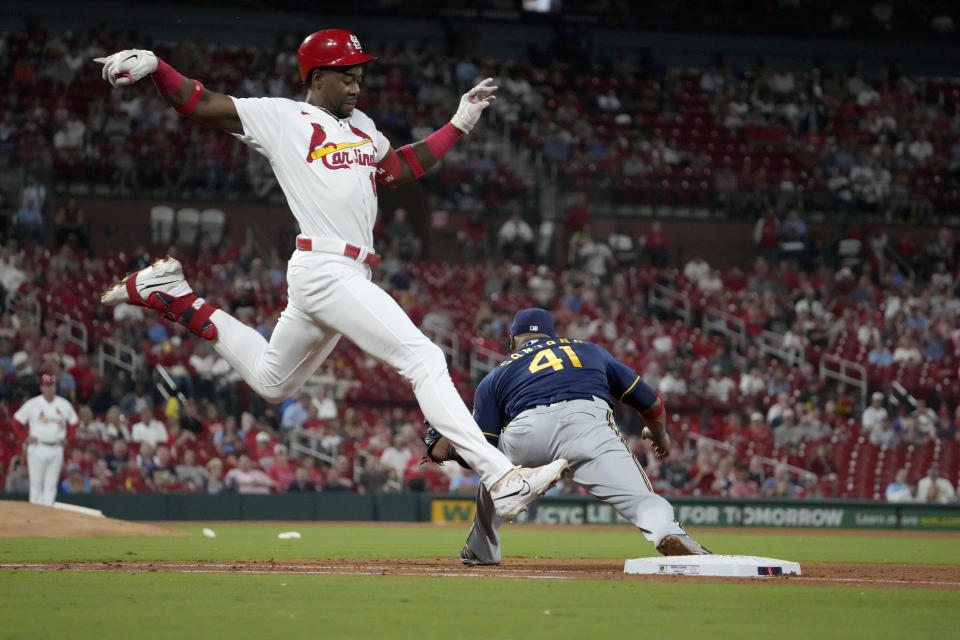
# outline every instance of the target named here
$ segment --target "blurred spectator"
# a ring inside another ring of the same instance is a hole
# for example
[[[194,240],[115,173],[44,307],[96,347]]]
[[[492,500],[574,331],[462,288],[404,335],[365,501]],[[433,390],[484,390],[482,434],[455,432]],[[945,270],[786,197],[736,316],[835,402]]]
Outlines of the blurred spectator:
[[[948,441],[956,439],[958,431],[957,425],[951,417],[949,409],[943,406],[938,413],[938,421],[936,427],[936,437],[941,440]]]
[[[956,501],[956,492],[953,485],[946,479],[939,476],[939,464],[933,463],[929,467],[926,475],[918,482],[917,489],[918,501],[927,503],[948,504]]]
[[[678,451],[671,452],[671,456],[661,462],[658,477],[658,486],[662,489],[668,491],[684,491],[692,487],[690,482],[691,478],[687,462],[683,453]]]
[[[797,444],[801,441],[803,434],[801,429],[797,423],[794,409],[787,408],[782,411],[778,417],[773,420],[770,426],[773,430],[774,438],[775,442],[779,444]]]
[[[338,413],[337,409],[337,405],[334,399],[327,394],[325,389],[321,386],[316,391],[312,400],[312,404],[317,410],[317,419],[322,420],[329,420],[337,417]]]
[[[345,474],[350,463],[347,458],[343,456],[339,456],[331,466],[327,474],[326,481],[323,487],[322,491],[327,492],[349,492],[354,490],[354,484],[351,478]]]
[[[922,434],[932,436],[937,422],[937,415],[927,404],[926,398],[917,398],[915,409],[910,415],[917,420],[917,428]]]
[[[25,179],[20,195],[20,207],[14,217],[15,231],[18,243],[22,245],[29,244],[44,245],[44,225],[43,210],[46,197],[46,188],[38,182],[34,175],[28,174]]]
[[[27,495],[29,492],[30,485],[27,467],[22,461],[21,457],[15,455],[11,459],[7,469],[6,478],[4,488],[6,493]]]
[[[710,265],[699,254],[695,254],[685,265],[683,271],[683,275],[692,282],[697,283],[709,276],[711,272]]]
[[[822,479],[828,476],[835,475],[835,471],[831,462],[829,450],[827,444],[822,442],[817,444],[813,457],[807,467],[809,471],[815,474]]]
[[[207,476],[205,488],[207,493],[212,494],[219,494],[226,488],[223,479],[223,462],[218,458],[211,458],[207,463],[205,467],[207,472]]]
[[[134,424],[131,430],[131,437],[132,441],[140,443],[146,443],[155,447],[160,444],[166,444],[168,440],[168,434],[164,424],[155,418],[151,409],[145,408],[140,411],[140,420]]]
[[[186,450],[183,455],[180,463],[175,468],[175,474],[183,489],[187,491],[201,491],[205,489],[209,475],[207,469],[196,464],[196,453],[192,450]]]
[[[111,450],[103,457],[106,462],[109,470],[118,475],[122,474],[126,469],[129,463],[128,461],[127,442],[123,440],[118,439],[113,441]]]
[[[766,390],[766,385],[759,367],[754,366],[747,372],[741,375],[739,388],[741,396],[750,397],[758,395]]]
[[[499,229],[497,236],[498,248],[502,257],[506,259],[522,262],[529,262],[533,260],[535,244],[535,235],[529,224],[523,220],[519,211],[514,211]]]
[[[233,416],[227,416],[214,437],[214,444],[220,454],[223,455],[240,454],[246,451],[246,444],[244,440],[244,433],[238,429],[237,423]],[[269,440],[269,433],[266,438]]]
[[[762,489],[768,478],[762,459],[757,454],[751,457],[747,468],[750,480],[756,483]],[[766,429],[763,423],[763,419],[761,414],[757,413],[751,417],[751,425],[757,425],[761,428]]]
[[[479,475],[471,469],[459,468],[459,472],[450,480],[449,491],[459,493],[468,493],[472,494],[476,493],[481,481]]]
[[[363,494],[372,494],[382,492],[386,484],[390,477],[390,469],[383,464],[380,458],[374,455],[366,455],[363,459],[363,464],[360,470],[356,488],[358,493]]]
[[[893,362],[893,355],[889,348],[888,343],[878,337],[873,341],[873,346],[868,355],[867,363],[883,367],[890,366]]]
[[[568,265],[582,270],[600,280],[605,280],[609,269],[614,265],[614,257],[611,248],[604,242],[593,237],[591,223],[585,223],[581,230],[576,232],[571,236],[568,254]]]
[[[662,396],[667,397],[672,397],[683,396],[687,394],[687,385],[685,379],[677,372],[670,370],[660,379],[658,389]]]
[[[645,235],[643,245],[644,253],[649,259],[651,266],[659,268],[663,268],[667,266],[669,261],[669,252],[666,238],[662,230],[662,224],[658,221],[653,221],[650,226],[650,231]]]
[[[409,434],[402,432],[394,435],[391,445],[384,449],[381,455],[381,461],[386,468],[391,472],[395,480],[402,481],[404,469],[406,468],[408,462],[414,454],[411,449],[407,446],[410,438]]]
[[[84,476],[80,464],[72,463],[67,465],[66,471],[67,475],[65,479],[61,482],[58,488],[59,492],[71,494],[90,493],[91,490],[89,477]]]
[[[780,235],[780,222],[776,217],[775,212],[771,210],[767,210],[763,216],[758,219],[754,227],[753,235],[754,241],[758,248],[760,255],[769,261],[777,259],[779,255]]]
[[[117,481],[118,479],[112,471],[108,468],[105,460],[101,458],[94,463],[92,471],[90,475],[90,484],[91,492],[100,493],[118,491]]]
[[[773,498],[786,498],[791,499],[797,497],[799,487],[792,481],[787,467],[783,464],[778,464],[774,470],[774,475],[765,481],[763,487],[763,493],[764,497]]]
[[[894,363],[916,364],[921,362],[923,358],[922,354],[916,345],[914,340],[908,335],[902,335],[899,340],[897,347],[893,354],[892,359]]]
[[[725,405],[730,402],[736,388],[736,383],[730,378],[723,374],[723,367],[719,364],[711,366],[711,376],[707,383],[706,394],[708,398]]]
[[[178,482],[176,469],[171,462],[169,449],[165,446],[158,446],[151,461],[144,472],[144,479],[148,487],[153,491],[165,491]]]
[[[888,502],[899,503],[915,502],[915,497],[911,492],[911,488],[907,481],[908,479],[908,471],[902,468],[897,471],[893,480],[886,488],[885,493],[885,497]],[[915,483],[913,488],[916,489]]]
[[[249,456],[244,454],[239,456],[237,467],[228,471],[224,479],[224,487],[242,494],[269,494],[271,489],[274,485],[273,481],[261,470],[255,468]]]
[[[759,484],[752,478],[748,468],[739,465],[736,469],[736,481],[731,485],[726,494],[729,498],[744,499],[750,499],[762,497],[762,493]]]
[[[318,489],[324,485],[325,481],[325,473],[323,469],[317,465],[317,460],[313,457],[308,455],[301,457],[299,467],[305,469],[310,480]]]
[[[296,402],[291,402],[283,411],[281,422],[281,426],[285,429],[298,428],[302,428],[309,418],[309,408],[311,404],[311,399],[309,393],[302,392],[297,394]]]
[[[119,439],[122,440],[131,440],[131,435],[128,427],[126,418],[122,413],[118,406],[114,405],[107,410],[104,422],[96,420],[89,425],[89,428],[99,434],[99,440],[108,442]]]
[[[571,235],[582,230],[588,224],[592,223],[593,217],[588,207],[588,195],[584,192],[578,192],[575,196],[573,204],[569,210],[564,224]]]
[[[286,490],[293,493],[304,492],[316,492],[316,487],[311,480],[307,469],[303,467],[298,467],[295,472],[293,480],[287,485]]]
[[[863,412],[861,418],[861,428],[869,434],[880,429],[882,420],[888,416],[888,410],[883,406],[884,394],[880,392],[874,392],[871,397],[871,403]]]
[[[430,491],[446,491],[449,486],[449,480],[436,464],[420,464],[426,454],[426,449],[422,442],[418,439],[408,444],[413,454],[408,461],[403,473],[403,484],[406,490],[419,492]]]
[[[891,420],[888,416],[883,416],[880,420],[869,433],[869,440],[871,444],[882,446],[895,446],[900,439],[900,435],[894,426]]]
[[[286,446],[282,444],[276,444],[273,449],[273,461],[266,470],[267,474],[278,488],[282,491],[295,479],[296,466],[295,462],[289,458]]]

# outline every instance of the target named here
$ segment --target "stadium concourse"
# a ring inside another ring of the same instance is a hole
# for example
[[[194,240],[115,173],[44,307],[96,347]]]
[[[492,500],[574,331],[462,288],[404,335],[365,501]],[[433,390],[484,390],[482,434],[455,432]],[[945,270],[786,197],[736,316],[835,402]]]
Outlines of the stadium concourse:
[[[939,476],[957,486],[960,413],[957,239],[954,234],[960,165],[957,110],[960,82],[905,75],[895,64],[879,75],[856,65],[840,73],[819,63],[801,71],[773,68],[761,59],[753,68],[736,69],[721,55],[705,69],[669,68],[652,56],[641,62],[575,67],[549,58],[530,63],[447,57],[410,43],[370,43],[381,59],[366,79],[361,105],[394,141],[418,139],[444,122],[450,99],[482,73],[505,78],[491,126],[479,128],[452,151],[427,185],[438,209],[471,214],[460,233],[466,263],[431,261],[402,216],[382,215],[376,244],[388,257],[375,274],[421,327],[446,343],[457,388],[471,400],[471,365],[502,351],[505,327],[516,308],[537,305],[554,310],[560,334],[598,341],[660,389],[673,415],[669,427],[682,447],[661,464],[634,435],[628,440],[662,492],[737,496],[884,498],[926,501],[952,498],[920,491]],[[0,159],[24,174],[18,199],[3,193],[10,226],[0,255],[2,403],[0,454],[7,491],[23,491],[26,476],[8,420],[46,371],[58,377],[58,392],[75,402],[83,424],[69,437],[63,491],[140,491],[301,490],[350,491],[475,489],[475,480],[421,464],[421,418],[409,388],[396,375],[343,342],[315,378],[308,395],[274,407],[253,396],[204,342],[133,307],[103,308],[98,293],[119,274],[140,268],[167,251],[163,245],[122,254],[100,248],[72,196],[184,197],[210,201],[281,199],[276,183],[263,180],[265,160],[234,141],[178,119],[151,90],[111,92],[85,62],[116,45],[110,32],[52,34],[36,25],[0,36],[0,84],[13,99],[0,112]],[[199,251],[192,246],[176,248],[197,292],[268,334],[285,302],[284,260],[234,247]],[[625,217],[698,208],[728,218],[756,221],[754,246],[739,266],[717,269],[696,257],[679,261],[653,222],[647,233],[596,239],[589,223],[612,214]],[[237,95],[300,95],[292,42],[286,56],[258,47],[157,43],[156,50],[213,89]],[[552,245],[534,247],[515,230],[541,222],[543,179],[574,202]],[[108,339],[145,356],[125,374],[95,368],[93,359]],[[823,375],[829,363],[861,365],[861,377]],[[813,219],[844,224],[834,244]],[[636,416],[618,416],[627,433],[639,433]],[[884,231],[877,222],[909,224],[908,230]],[[518,217],[496,228],[507,211]]]

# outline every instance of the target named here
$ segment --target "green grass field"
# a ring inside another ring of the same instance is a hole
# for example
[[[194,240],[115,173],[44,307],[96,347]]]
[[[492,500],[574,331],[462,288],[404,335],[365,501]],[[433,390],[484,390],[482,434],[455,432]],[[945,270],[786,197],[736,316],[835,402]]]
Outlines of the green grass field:
[[[607,580],[545,580],[355,576],[44,572],[0,570],[0,638],[261,638],[571,638],[627,636],[673,638],[954,638],[960,618],[960,591],[835,587],[774,583],[639,582]],[[76,560],[236,560],[318,558],[454,557],[463,542],[465,530],[459,527],[383,527],[328,525],[247,525],[213,524],[217,539],[200,536],[201,525],[177,527],[187,536],[158,538],[0,539],[0,563]],[[800,561],[938,564],[960,565],[960,538],[936,538],[705,532],[696,536],[713,551],[771,556]],[[655,555],[652,546],[629,528],[593,531],[575,528],[505,528],[502,535],[506,557],[621,558]],[[276,533],[294,528],[304,534],[301,540],[278,541]]]

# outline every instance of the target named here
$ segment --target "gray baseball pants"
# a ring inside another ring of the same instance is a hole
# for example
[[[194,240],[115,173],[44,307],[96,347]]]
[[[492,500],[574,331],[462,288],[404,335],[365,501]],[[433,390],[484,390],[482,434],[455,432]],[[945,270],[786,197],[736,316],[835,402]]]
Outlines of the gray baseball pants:
[[[524,466],[540,466],[562,457],[569,461],[574,481],[584,487],[590,494],[614,507],[621,516],[637,527],[647,539],[656,544],[667,534],[684,534],[683,530],[674,519],[673,509],[669,502],[655,493],[639,463],[625,444],[613,419],[611,410],[605,400],[595,397],[591,400],[578,399],[560,402],[523,411],[511,421],[499,438],[499,448],[512,463]],[[482,485],[478,491],[476,517],[466,545],[483,563],[498,563],[501,558],[498,531],[501,521],[497,516],[489,492]]]

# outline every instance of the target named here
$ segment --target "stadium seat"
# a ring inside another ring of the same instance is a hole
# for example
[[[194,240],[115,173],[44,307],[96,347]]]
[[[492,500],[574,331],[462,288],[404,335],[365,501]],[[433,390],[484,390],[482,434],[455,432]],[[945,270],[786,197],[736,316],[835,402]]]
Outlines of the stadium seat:
[[[207,248],[215,247],[221,244],[224,236],[225,222],[226,217],[224,212],[219,209],[207,209],[200,213],[199,223],[200,227],[200,246]]]
[[[177,211],[176,220],[177,235],[176,244],[183,246],[193,246],[197,243],[200,221],[200,213],[196,209],[190,208],[184,208]]]
[[[172,242],[174,227],[174,220],[175,216],[174,211],[171,207],[164,205],[155,205],[150,212],[151,236],[151,244],[156,245],[167,246]]]

